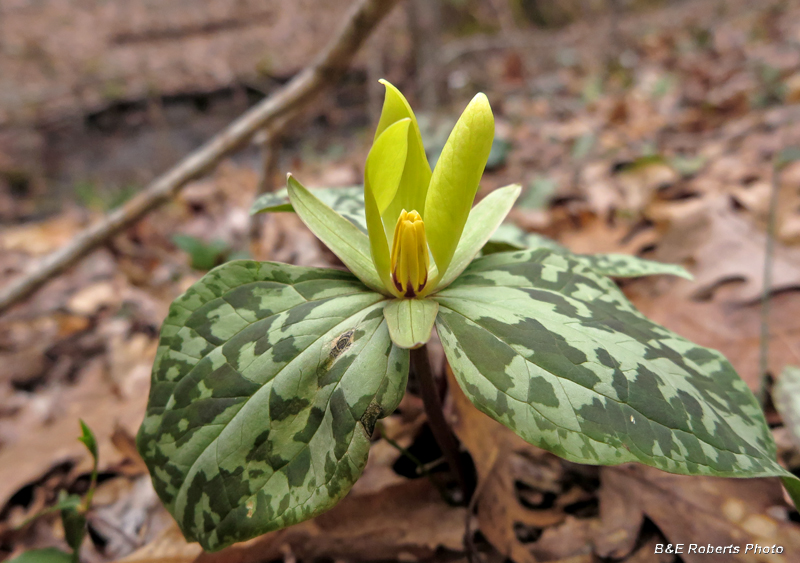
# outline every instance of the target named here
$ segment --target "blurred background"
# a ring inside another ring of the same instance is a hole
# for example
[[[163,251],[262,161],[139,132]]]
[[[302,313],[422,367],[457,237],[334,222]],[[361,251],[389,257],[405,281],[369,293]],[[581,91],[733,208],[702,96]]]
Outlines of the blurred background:
[[[800,1],[777,0],[402,0],[371,34],[343,77],[268,133],[262,132],[202,177],[0,317],[0,561],[30,547],[65,546],[56,514],[18,528],[27,518],[53,503],[59,491],[85,492],[92,461],[78,440],[80,416],[95,430],[100,446],[100,482],[82,555],[86,562],[465,561],[465,507],[446,504],[434,485],[445,471],[413,384],[398,412],[385,420],[382,431],[423,465],[430,478],[394,445],[376,440],[364,478],[340,506],[315,520],[211,556],[184,541],[156,497],[132,441],[144,412],[159,329],[170,302],[210,268],[243,257],[338,268],[336,260],[291,213],[251,218],[248,211],[257,194],[281,188],[287,171],[312,188],[359,185],[383,98],[382,77],[400,87],[416,110],[430,161],[434,162],[461,110],[478,90],[487,93],[496,115],[496,137],[478,197],[508,183],[522,183],[523,193],[509,220],[525,231],[548,236],[577,253],[618,252],[683,265],[695,276],[692,281],[663,276],[619,282],[630,299],[649,317],[701,345],[722,350],[754,392],[761,392],[784,464],[800,467],[800,448],[792,427],[800,407],[770,393],[786,367],[800,364],[800,155],[790,148],[800,145]],[[353,0],[169,0],[1,0],[0,10],[0,287],[37,267],[38,262],[125,202],[255,104],[273,94],[311,63],[343,22]],[[653,553],[656,543],[781,544],[786,554],[768,561],[795,561],[800,550],[800,515],[786,506],[777,482],[683,478],[639,467],[597,469],[569,464],[526,444],[482,415],[453,391],[446,402],[468,466],[477,477],[481,498],[469,535],[486,562],[694,561]],[[763,271],[768,237],[775,241],[767,285]],[[503,461],[488,476],[482,464],[493,454]],[[765,284],[772,310],[764,323],[761,305]],[[763,364],[762,331],[770,336],[769,359]]]

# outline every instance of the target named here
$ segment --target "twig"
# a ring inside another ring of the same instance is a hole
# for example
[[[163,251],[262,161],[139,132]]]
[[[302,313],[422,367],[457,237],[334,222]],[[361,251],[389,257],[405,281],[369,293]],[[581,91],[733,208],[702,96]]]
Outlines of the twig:
[[[430,428],[434,437],[457,480],[459,486],[465,499],[468,493],[459,455],[458,445],[444,416],[438,390],[436,386],[430,365],[427,344],[419,348],[411,350],[411,366],[419,382],[421,395]]]
[[[491,459],[490,468],[483,479],[479,482],[468,505],[465,523],[465,533],[463,539],[466,551],[468,563],[483,563],[483,560],[474,542],[472,526],[472,517],[478,505],[481,496],[486,485],[493,476],[497,464],[498,450],[494,449],[491,455],[493,459]]]
[[[759,371],[759,383],[757,398],[763,409],[767,400],[767,388],[769,364],[768,358],[769,354],[769,330],[770,298],[772,275],[772,265],[774,249],[775,227],[777,212],[779,184],[778,178],[780,171],[777,163],[773,167],[771,189],[767,221],[765,253],[763,278],[760,336]]]
[[[396,441],[388,436],[384,425],[379,421],[377,425],[381,436],[388,444],[396,449],[403,456],[410,460],[416,467],[417,473],[427,478],[437,490],[444,501],[451,505],[451,500],[443,486],[432,476],[428,467],[424,464],[412,453],[407,449],[402,446]]]
[[[246,112],[221,132],[146,187],[144,191],[107,217],[78,234],[71,243],[45,257],[35,270],[23,275],[0,291],[0,313],[30,295],[49,280],[76,263],[116,234],[132,225],[152,210],[170,200],[190,181],[200,176],[218,163],[223,157],[243,144],[256,132],[268,126],[275,120],[309,101],[344,73],[354,55],[374,28],[400,0],[358,0],[350,11],[345,23],[337,35],[319,55],[315,62],[297,75],[284,87]]]
[[[273,123],[267,128],[255,135],[254,142],[260,147],[261,164],[256,192],[256,196],[276,190],[275,179],[279,170],[280,154],[284,138],[284,131],[291,120],[295,117],[296,113],[286,115]],[[249,238],[251,243],[259,240],[264,222],[269,214],[257,214],[250,217],[250,227]]]

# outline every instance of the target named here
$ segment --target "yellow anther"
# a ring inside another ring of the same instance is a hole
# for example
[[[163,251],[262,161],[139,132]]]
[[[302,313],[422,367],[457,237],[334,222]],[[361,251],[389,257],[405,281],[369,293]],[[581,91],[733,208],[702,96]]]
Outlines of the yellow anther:
[[[414,210],[408,212],[404,209],[399,216],[394,233],[391,255],[391,265],[392,279],[395,286],[405,297],[413,297],[421,292],[427,282],[428,277],[429,257],[424,223],[419,213]]]

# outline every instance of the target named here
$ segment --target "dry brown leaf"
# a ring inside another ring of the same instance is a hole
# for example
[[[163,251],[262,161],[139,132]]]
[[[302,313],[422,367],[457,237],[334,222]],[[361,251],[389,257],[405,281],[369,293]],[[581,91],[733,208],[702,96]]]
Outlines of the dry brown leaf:
[[[432,557],[438,550],[445,549],[457,552],[463,550],[465,508],[448,506],[428,480],[422,478],[406,481],[367,495],[349,495],[331,510],[310,521],[233,546],[215,554],[202,554],[196,563],[259,563],[284,558],[289,553],[301,560],[312,560],[318,558],[357,560],[422,560]]]
[[[603,468],[601,472],[601,487],[607,489],[600,502],[625,503],[642,512],[655,523],[665,536],[668,543],[682,543],[687,546],[682,558],[686,563],[728,563],[732,561],[783,563],[795,561],[800,548],[800,527],[795,523],[786,520],[786,507],[779,481],[775,479],[730,479],[675,475],[639,465],[628,464],[623,466]],[[690,543],[719,546],[742,546],[739,555],[687,553]],[[784,547],[784,554],[766,557],[743,553],[746,543],[766,545],[778,544]],[[599,534],[612,533],[617,529],[617,523],[611,519],[616,511],[602,513],[603,519]]]
[[[547,562],[554,561],[565,562],[569,561],[575,563],[584,562],[589,563],[593,560],[591,534],[595,519],[580,519],[573,516],[567,516],[563,523],[548,528],[543,531],[542,535],[531,547],[531,552],[538,562]]]
[[[600,523],[594,531],[594,544],[596,553],[601,557],[609,557],[615,559],[623,559],[631,554],[637,543],[641,526],[644,520],[644,513],[639,503],[629,502],[627,489],[618,489],[625,484],[622,480],[604,479],[598,492],[600,507]]]
[[[172,522],[172,524],[160,533],[152,542],[129,555],[116,561],[118,563],[192,563],[204,552],[198,543],[187,543],[176,523]]]
[[[92,362],[82,371],[79,381],[75,386],[50,389],[49,411],[44,418],[20,428],[15,440],[5,443],[0,450],[0,506],[5,506],[10,497],[22,487],[38,479],[53,467],[64,462],[76,463],[76,472],[90,469],[91,461],[84,445],[77,440],[80,433],[78,419],[82,418],[94,432],[98,440],[101,471],[122,461],[121,456],[111,442],[111,435],[117,423],[134,435],[142,419],[147,398],[146,385],[141,386],[138,390],[123,398],[116,397],[109,387],[107,377],[101,363]]]
[[[750,303],[760,298],[763,284],[763,268],[766,243],[766,235],[745,218],[732,209],[730,199],[722,194],[704,199],[703,203],[675,204],[671,224],[660,243],[656,256],[661,261],[679,263],[693,262],[691,270],[696,280],[686,288],[695,297],[708,297],[723,283],[734,281],[740,282],[728,297],[742,303]],[[776,244],[773,262],[772,291],[800,287],[800,250]]]
[[[85,222],[85,218],[82,213],[70,212],[39,223],[28,224],[16,227],[4,229],[0,235],[0,246],[6,251],[18,251],[37,256],[51,252],[59,248],[71,240],[83,226]]]
[[[516,536],[515,525],[520,524],[540,528],[554,525],[563,521],[566,515],[558,509],[530,510],[521,504],[516,493],[516,483],[521,482],[535,489],[556,492],[561,474],[559,463],[553,456],[527,443],[511,431],[476,409],[463,392],[448,367],[447,373],[453,413],[451,422],[454,432],[471,455],[476,466],[478,485],[475,492],[477,505],[477,519],[479,528],[488,541],[504,556],[518,563],[534,563],[536,559],[525,545]]]

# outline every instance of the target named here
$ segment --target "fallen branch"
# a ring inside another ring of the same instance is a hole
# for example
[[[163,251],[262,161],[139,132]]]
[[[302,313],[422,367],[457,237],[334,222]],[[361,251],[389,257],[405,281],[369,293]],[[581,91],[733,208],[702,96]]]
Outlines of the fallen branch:
[[[245,113],[221,132],[150,184],[137,196],[99,222],[82,231],[72,242],[45,257],[33,271],[23,275],[0,291],[0,313],[30,295],[52,278],[76,263],[116,234],[132,225],[152,210],[173,198],[190,181],[200,176],[216,165],[225,156],[248,141],[256,132],[269,126],[277,119],[308,102],[326,86],[334,82],[344,73],[353,57],[370,33],[399,0],[359,0],[351,9],[344,25],[336,36],[319,55],[315,62],[297,75],[281,89]]]

